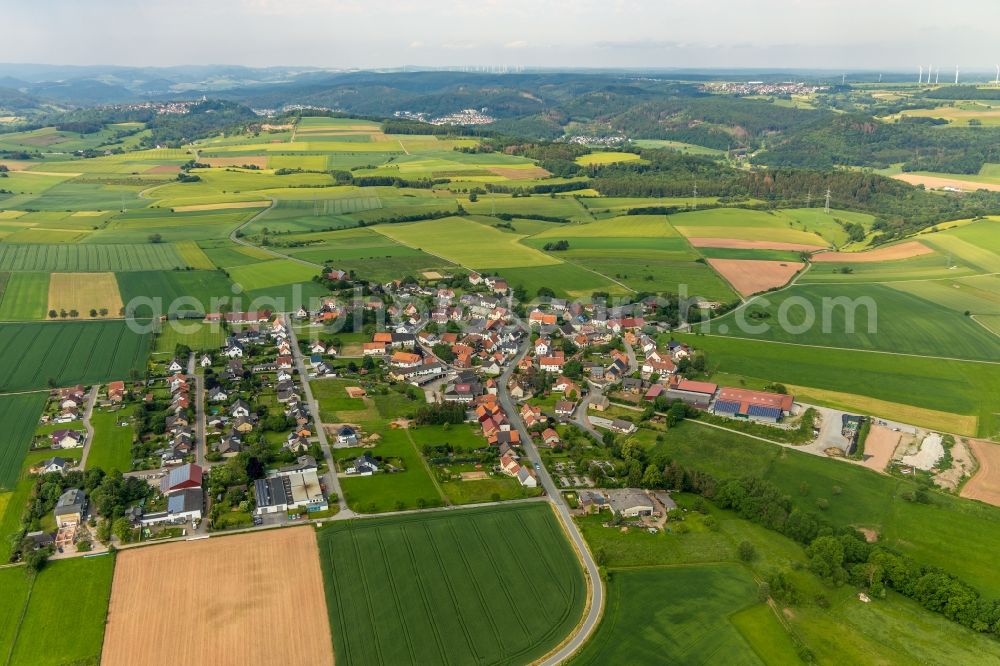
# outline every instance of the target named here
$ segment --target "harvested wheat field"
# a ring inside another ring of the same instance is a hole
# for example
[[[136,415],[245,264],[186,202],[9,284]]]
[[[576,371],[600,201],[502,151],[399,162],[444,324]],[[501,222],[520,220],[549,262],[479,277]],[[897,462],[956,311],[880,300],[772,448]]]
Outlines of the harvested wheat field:
[[[252,155],[248,156],[226,157],[199,157],[198,163],[207,164],[215,168],[228,167],[234,167],[238,168],[248,164],[263,170],[267,168],[268,157],[263,155]]]
[[[250,208],[267,207],[271,205],[271,201],[266,200],[264,201],[250,201],[223,203],[207,204],[197,204],[173,207],[173,212],[192,212]]]
[[[520,180],[544,178],[551,175],[548,171],[541,167],[532,166],[522,168],[510,167],[486,167],[490,173],[512,180]]]
[[[180,166],[167,164],[168,165],[158,165],[148,169],[143,173],[148,174],[175,174],[180,172]]]
[[[159,545],[120,552],[117,558],[102,657],[104,666],[140,664],[151,665],[199,664],[210,665],[246,664],[333,665],[332,645],[315,532],[310,526]]]
[[[726,259],[707,259],[708,263],[730,283],[741,295],[746,296],[784,285],[800,270],[804,267],[804,263],[757,260]]]
[[[872,425],[864,446],[864,466],[879,472],[883,472],[888,464],[900,440],[900,434],[885,426]]]
[[[968,443],[979,464],[979,469],[975,475],[965,483],[960,493],[962,497],[979,500],[1000,507],[1000,444],[981,440],[969,439]]]
[[[50,278],[47,309],[59,312],[77,310],[79,317],[119,317],[123,305],[115,273],[104,272],[102,273],[52,273]],[[97,311],[91,316],[91,311]]]
[[[813,262],[842,263],[865,263],[907,259],[933,253],[932,249],[918,241],[909,241],[898,244],[862,252],[824,252],[816,254],[812,258]]]
[[[691,237],[687,239],[692,246],[700,248],[735,249],[766,250],[800,251],[813,252],[820,248],[814,245],[808,245],[796,243],[775,241],[701,237]]]
[[[913,185],[924,185],[925,188],[932,189],[938,189],[947,187],[967,191],[974,191],[978,189],[985,189],[991,191],[1000,191],[1000,184],[995,183],[966,180],[935,176],[923,175],[912,173],[904,173],[891,176],[894,178]]]

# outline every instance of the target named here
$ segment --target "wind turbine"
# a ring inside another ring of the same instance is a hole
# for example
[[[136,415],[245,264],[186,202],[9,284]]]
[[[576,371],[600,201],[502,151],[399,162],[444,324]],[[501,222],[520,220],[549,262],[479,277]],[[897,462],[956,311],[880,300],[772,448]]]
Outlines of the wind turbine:
[[[997,73],[995,83],[995,85],[1000,85],[1000,64],[997,64],[996,67]]]
[[[938,84],[939,82],[940,68],[939,66],[936,70],[935,77],[935,84]]]
[[[956,66],[955,75],[955,79],[954,83],[957,85],[959,82],[959,69],[957,65]]]
[[[923,67],[922,65],[918,65],[919,69],[918,78],[918,84],[923,83]]]

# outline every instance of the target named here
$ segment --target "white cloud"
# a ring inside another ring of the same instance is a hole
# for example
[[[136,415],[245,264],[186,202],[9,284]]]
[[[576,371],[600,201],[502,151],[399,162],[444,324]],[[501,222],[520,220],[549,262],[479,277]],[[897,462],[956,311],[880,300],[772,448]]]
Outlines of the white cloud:
[[[525,40],[517,40],[506,43],[503,48],[512,49],[522,49],[528,47],[528,42]]]

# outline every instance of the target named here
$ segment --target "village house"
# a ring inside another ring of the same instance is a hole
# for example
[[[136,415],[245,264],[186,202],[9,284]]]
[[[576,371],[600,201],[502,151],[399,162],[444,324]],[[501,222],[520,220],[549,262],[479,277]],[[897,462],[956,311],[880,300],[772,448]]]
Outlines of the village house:
[[[58,499],[54,510],[54,514],[57,527],[61,528],[81,525],[83,521],[87,505],[87,497],[83,490],[72,488],[65,491]]]

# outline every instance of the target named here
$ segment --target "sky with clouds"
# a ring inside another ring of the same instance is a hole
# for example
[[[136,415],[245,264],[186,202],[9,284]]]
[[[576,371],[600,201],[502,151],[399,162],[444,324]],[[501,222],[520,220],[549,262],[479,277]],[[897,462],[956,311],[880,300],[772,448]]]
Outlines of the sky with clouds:
[[[382,0],[86,0],[4,0],[0,9],[4,40],[0,61],[66,64],[172,65],[178,64],[309,65],[333,68],[464,65],[513,65],[559,67],[771,67],[882,69],[916,69],[917,63],[987,70],[1000,60],[1000,2],[994,0],[772,0]]]

